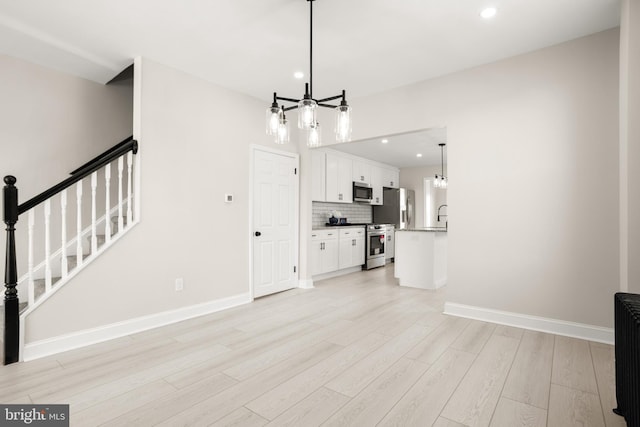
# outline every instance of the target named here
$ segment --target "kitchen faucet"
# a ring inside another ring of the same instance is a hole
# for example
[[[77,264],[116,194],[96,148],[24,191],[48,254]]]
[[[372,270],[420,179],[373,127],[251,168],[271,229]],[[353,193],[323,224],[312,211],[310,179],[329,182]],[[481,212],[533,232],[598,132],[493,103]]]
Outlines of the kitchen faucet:
[[[440,205],[437,210],[437,222],[440,222],[440,218],[443,217],[447,217],[447,215],[446,214],[442,215],[440,213],[440,209],[444,207],[448,207],[447,203],[442,205]],[[446,221],[446,225],[444,226],[448,227],[448,221]]]

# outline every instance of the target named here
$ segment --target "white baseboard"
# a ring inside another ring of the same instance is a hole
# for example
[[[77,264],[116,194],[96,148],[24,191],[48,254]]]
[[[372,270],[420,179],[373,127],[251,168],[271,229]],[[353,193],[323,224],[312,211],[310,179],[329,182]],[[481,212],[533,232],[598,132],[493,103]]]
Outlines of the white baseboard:
[[[76,332],[25,344],[23,352],[23,360],[28,361],[70,350],[94,344],[159,327],[216,312],[252,302],[250,293],[244,293],[238,295],[178,309],[140,317],[99,327]]]
[[[556,319],[540,317],[491,309],[448,302],[445,302],[444,309],[444,314],[473,319],[532,330],[588,340],[613,345],[614,343],[614,329],[585,324],[570,322]]]
[[[313,283],[313,279],[300,279],[298,283],[298,288],[305,289],[312,289],[314,288]]]

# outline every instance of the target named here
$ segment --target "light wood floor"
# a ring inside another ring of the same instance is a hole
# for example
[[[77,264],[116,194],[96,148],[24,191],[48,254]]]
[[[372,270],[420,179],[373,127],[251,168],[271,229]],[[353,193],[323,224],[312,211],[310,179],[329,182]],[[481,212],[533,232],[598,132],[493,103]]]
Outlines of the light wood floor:
[[[316,289],[290,291],[260,299],[252,304],[40,360],[0,368],[0,403],[70,403],[72,426],[112,425],[117,426],[183,425],[248,426],[491,426],[624,426],[623,420],[610,411],[615,405],[613,347],[590,342],[441,315],[447,288],[435,292],[396,287],[390,267],[317,282]]]

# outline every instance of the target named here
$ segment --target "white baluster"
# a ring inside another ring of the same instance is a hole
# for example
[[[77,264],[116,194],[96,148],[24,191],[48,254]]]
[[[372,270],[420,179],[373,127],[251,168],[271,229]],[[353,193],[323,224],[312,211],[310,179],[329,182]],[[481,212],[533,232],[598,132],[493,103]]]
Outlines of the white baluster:
[[[130,150],[127,154],[127,222],[129,226],[133,221],[132,213],[132,174],[133,158],[133,154]]]
[[[61,228],[61,241],[62,245],[61,250],[61,273],[62,279],[66,277],[68,273],[67,246],[67,227],[66,220],[67,198],[67,191],[66,189],[61,192],[61,221],[62,219]]]
[[[83,191],[82,184],[82,180],[77,182],[76,191],[77,217],[77,226],[76,249],[77,253],[76,257],[77,263],[77,267],[81,266],[83,261],[82,231],[82,197]]]
[[[35,219],[35,210],[31,209],[28,213],[28,305],[30,306],[34,304],[35,300],[34,277],[34,246],[33,239]]]
[[[111,164],[107,164],[105,167],[105,241],[110,243],[111,237],[111,228],[110,205],[110,188],[111,168]]]
[[[52,276],[50,258],[51,254],[50,229],[50,224],[51,206],[50,199],[47,199],[44,204],[45,237],[45,293],[51,292],[52,282]]]
[[[122,232],[124,224],[123,217],[123,209],[122,205],[123,201],[123,194],[122,181],[124,165],[124,156],[121,156],[118,160],[118,233]]]
[[[92,220],[91,229],[91,255],[95,254],[97,251],[97,245],[96,222],[96,200],[97,178],[97,172],[93,172],[91,176],[92,205],[91,220]]]

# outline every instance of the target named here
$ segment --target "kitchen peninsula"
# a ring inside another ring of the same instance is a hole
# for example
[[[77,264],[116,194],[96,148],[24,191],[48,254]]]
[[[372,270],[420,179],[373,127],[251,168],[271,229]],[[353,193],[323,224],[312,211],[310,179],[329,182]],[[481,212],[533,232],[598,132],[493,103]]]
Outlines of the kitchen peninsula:
[[[437,289],[445,285],[447,281],[447,229],[443,227],[416,228],[396,230],[395,255],[395,268],[394,275],[399,281],[400,286],[428,289]]]

